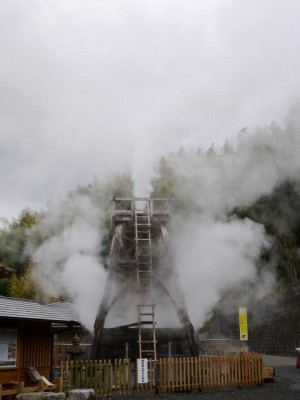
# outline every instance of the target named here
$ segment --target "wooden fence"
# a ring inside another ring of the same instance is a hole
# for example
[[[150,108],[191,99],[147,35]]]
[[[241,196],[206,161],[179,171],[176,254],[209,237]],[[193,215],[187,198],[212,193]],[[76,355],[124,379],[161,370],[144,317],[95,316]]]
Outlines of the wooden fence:
[[[157,387],[159,392],[189,391],[194,390],[200,390],[204,388],[237,387],[263,384],[263,373],[262,356],[254,353],[244,353],[240,355],[226,356],[204,356],[188,358],[160,359],[157,365]]]
[[[136,363],[130,363],[128,359],[109,361],[74,361],[61,363],[62,391],[67,392],[72,389],[85,388],[94,388],[96,396],[111,395],[112,392],[120,394],[129,394],[134,390],[138,392],[157,390],[156,393],[199,390],[206,388],[235,387],[259,385],[263,384],[263,369],[262,356],[255,353],[243,353],[238,355],[218,356],[207,356],[176,358],[162,358],[155,362],[148,360],[148,383],[137,383],[137,368]]]
[[[122,360],[106,361],[101,360],[91,361],[68,361],[61,363],[62,390],[66,393],[70,390],[75,389],[91,388],[94,389],[96,396],[110,396],[113,391],[123,394],[129,393],[131,389],[131,369],[130,362],[127,358]]]

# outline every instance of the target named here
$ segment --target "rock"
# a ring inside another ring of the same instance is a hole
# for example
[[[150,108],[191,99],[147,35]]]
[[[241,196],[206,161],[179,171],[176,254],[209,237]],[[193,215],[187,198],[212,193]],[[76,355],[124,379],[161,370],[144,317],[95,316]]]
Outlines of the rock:
[[[68,400],[95,400],[95,393],[93,389],[73,389],[68,392]]]
[[[35,392],[31,393],[21,393],[16,396],[16,400],[65,400],[66,398],[65,393],[61,392],[56,393],[54,392]]]

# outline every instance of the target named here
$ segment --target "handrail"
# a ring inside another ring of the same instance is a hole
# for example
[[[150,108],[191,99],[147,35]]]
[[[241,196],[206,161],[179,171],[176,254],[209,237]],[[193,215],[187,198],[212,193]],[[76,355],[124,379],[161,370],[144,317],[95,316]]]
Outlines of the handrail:
[[[157,198],[135,197],[117,197],[112,199],[113,204],[112,215],[117,214],[128,212],[135,212],[138,203],[145,203],[149,208],[151,216],[156,213],[167,214],[172,200],[171,198]],[[122,207],[120,209],[117,205],[122,203]],[[143,210],[138,210],[141,211]]]

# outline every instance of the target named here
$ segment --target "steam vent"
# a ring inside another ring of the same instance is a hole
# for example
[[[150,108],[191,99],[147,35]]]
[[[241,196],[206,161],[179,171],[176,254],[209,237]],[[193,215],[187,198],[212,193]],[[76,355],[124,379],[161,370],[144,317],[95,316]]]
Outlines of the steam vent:
[[[119,327],[119,331],[126,337],[126,348],[128,353],[128,341],[133,343],[133,357],[157,359],[157,344],[162,341],[157,339],[157,333],[155,316],[156,310],[159,306],[159,298],[155,294],[157,288],[168,297],[178,316],[181,326],[181,339],[185,344],[188,351],[193,356],[199,354],[194,337],[194,329],[190,322],[183,298],[178,295],[180,288],[175,289],[176,296],[172,295],[173,291],[168,287],[168,279],[163,279],[164,271],[170,269],[171,259],[167,251],[168,235],[168,225],[170,218],[170,207],[171,203],[170,199],[154,198],[117,198],[113,200],[112,225],[113,235],[110,252],[110,262],[107,273],[107,278],[103,298],[96,317],[94,328],[94,336],[92,350],[90,358],[95,359],[103,358],[103,344],[105,337],[105,331],[104,326],[106,318],[109,312],[117,302],[122,300],[128,291],[134,292],[135,304],[131,304],[135,309],[136,319],[126,326]],[[164,333],[164,342],[170,345],[170,338],[165,328]],[[116,334],[112,329],[108,329],[110,338]],[[115,341],[121,342],[117,334]],[[120,353],[114,355],[120,358]]]

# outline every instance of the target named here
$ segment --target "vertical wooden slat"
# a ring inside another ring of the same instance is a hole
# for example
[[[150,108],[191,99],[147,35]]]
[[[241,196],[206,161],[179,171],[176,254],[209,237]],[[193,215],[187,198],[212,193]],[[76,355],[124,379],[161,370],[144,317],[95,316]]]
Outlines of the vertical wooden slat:
[[[117,368],[117,376],[119,388],[119,394],[122,394],[123,384],[123,371],[122,366],[121,359],[119,359],[116,366]]]
[[[70,374],[68,361],[66,361],[65,376],[65,382],[64,391],[65,393],[68,392],[68,389],[70,385],[69,384]],[[62,376],[64,376],[63,373],[62,371]]]
[[[210,355],[206,355],[204,358],[204,369],[203,374],[204,372],[205,387],[209,387],[210,375]]]
[[[192,367],[191,365],[192,359],[193,358],[189,357],[187,359],[187,389],[190,390],[191,390],[192,376]]]
[[[103,377],[102,365],[99,361],[93,360],[91,366],[91,377],[93,384],[96,396],[100,396],[102,391],[102,375]]]
[[[37,347],[40,349],[43,349],[43,351],[36,351],[35,356],[36,360],[36,364],[32,364],[35,365],[40,366],[44,366],[46,363],[45,359],[46,361],[48,351],[48,347],[46,345],[47,333],[45,329],[45,324],[43,324],[43,334],[41,335],[37,335],[37,331],[35,331],[35,335],[38,345]]]
[[[197,377],[198,387],[200,391],[202,388],[201,370],[201,357],[198,357],[197,360]]]
[[[109,361],[104,361],[103,366],[103,384],[102,395],[107,395],[108,383],[108,379],[109,379],[108,375],[109,365]]]
[[[177,364],[177,369],[176,367],[177,373],[177,390],[180,391],[181,391],[181,380],[182,382],[181,374],[182,376],[181,371],[181,364],[179,356],[176,360]]]
[[[202,369],[203,383],[203,387],[205,387],[208,385],[206,384],[207,380],[206,376],[207,374],[207,360],[208,360],[207,356],[204,356],[202,362],[203,362],[202,365]]]
[[[117,393],[119,389],[119,395],[120,393],[120,383],[118,377],[118,370],[117,366],[118,361],[116,358],[114,361],[113,378],[113,384],[115,388],[115,390]]]
[[[73,383],[74,381],[74,375],[73,362],[71,361],[69,361],[69,387],[71,391],[74,387]]]

